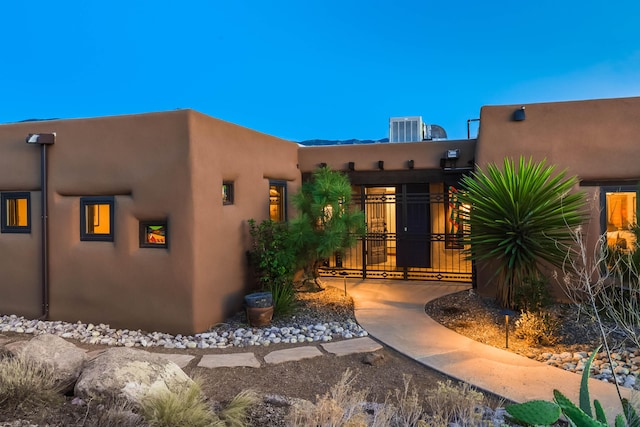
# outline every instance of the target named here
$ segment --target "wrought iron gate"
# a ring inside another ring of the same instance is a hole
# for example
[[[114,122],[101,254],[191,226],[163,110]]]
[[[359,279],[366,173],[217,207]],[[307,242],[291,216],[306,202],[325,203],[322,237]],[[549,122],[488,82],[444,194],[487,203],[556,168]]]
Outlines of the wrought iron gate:
[[[319,273],[324,276],[416,280],[433,280],[471,282],[473,277],[472,264],[463,253],[466,230],[459,220],[460,210],[465,208],[457,203],[455,188],[438,184],[403,184],[389,187],[362,187],[352,201],[352,209],[364,210],[368,233],[357,244],[343,255],[336,254],[325,262]]]

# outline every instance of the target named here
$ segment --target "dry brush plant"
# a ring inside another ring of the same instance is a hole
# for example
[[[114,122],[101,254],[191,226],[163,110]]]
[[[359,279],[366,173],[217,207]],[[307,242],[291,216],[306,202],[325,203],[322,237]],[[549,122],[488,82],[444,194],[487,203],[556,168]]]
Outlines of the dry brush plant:
[[[18,355],[14,357],[4,357],[0,359],[0,406],[18,410],[22,410],[40,406],[43,407],[61,402],[63,397],[50,368]]]
[[[248,411],[250,407],[257,403],[257,396],[254,391],[246,390],[236,395],[227,406],[218,413],[214,412],[205,399],[197,380],[188,386],[174,391],[167,391],[151,394],[142,400],[141,412],[146,421],[152,426],[163,427],[242,427],[246,425],[248,417]]]
[[[572,230],[573,244],[564,247],[567,254],[563,268],[560,282],[566,295],[578,308],[579,315],[585,315],[587,321],[595,322],[601,337],[602,344],[612,367],[615,366],[611,357],[610,338],[613,333],[623,333],[629,339],[639,344],[638,339],[637,325],[640,325],[640,307],[627,304],[621,298],[623,294],[619,290],[621,285],[616,282],[615,272],[617,266],[609,264],[608,255],[607,238],[606,234],[599,237],[592,251],[588,250],[582,227],[577,227]],[[613,379],[620,399],[622,399],[615,370],[612,370]],[[635,292],[640,291],[637,286]]]
[[[436,388],[424,391],[422,398],[411,382],[411,376],[403,376],[403,388],[387,395],[384,402],[367,411],[366,401],[368,390],[354,390],[352,372],[347,370],[338,383],[331,388],[330,392],[319,398],[315,404],[308,401],[304,401],[293,406],[288,414],[287,421],[289,426],[356,427],[434,427],[456,425],[461,427],[482,425],[482,412],[478,409],[483,407],[486,401],[484,395],[465,383],[455,384],[450,381],[438,383]]]

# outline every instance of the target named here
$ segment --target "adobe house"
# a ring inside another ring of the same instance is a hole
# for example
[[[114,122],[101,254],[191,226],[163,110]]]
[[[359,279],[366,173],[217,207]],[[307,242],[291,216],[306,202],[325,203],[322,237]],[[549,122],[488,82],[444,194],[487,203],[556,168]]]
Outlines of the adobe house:
[[[305,147],[187,110],[102,118],[26,122],[0,125],[0,313],[36,318],[43,316],[56,320],[108,323],[113,327],[184,333],[201,332],[240,309],[244,295],[253,289],[245,254],[250,242],[246,220],[285,220],[290,213],[286,200],[315,169],[325,165],[348,174],[354,189],[353,209],[364,209],[368,231],[365,239],[343,256],[335,255],[326,260],[322,273],[326,276],[474,282],[481,294],[492,295],[491,273],[483,264],[475,267],[463,256],[462,236],[467,232],[455,215],[461,208],[456,199],[460,179],[477,165],[502,164],[504,157],[531,156],[578,176],[590,202],[591,220],[585,225],[592,240],[605,231],[614,243],[628,238],[624,227],[636,220],[637,185],[640,174],[636,143],[640,130],[640,98],[550,103],[482,107],[478,139],[446,140],[416,138],[415,142]]]
[[[108,323],[112,327],[176,333],[201,332],[238,310],[251,286],[245,254],[249,240],[246,220],[251,218],[286,217],[286,195],[297,190],[301,179],[296,165],[299,145],[187,110],[103,118],[25,122],[0,125],[0,187],[2,222],[0,243],[0,313],[36,318],[45,315],[54,320]],[[47,162],[47,268],[43,269],[41,157],[44,151]],[[34,144],[24,142],[31,134]]]

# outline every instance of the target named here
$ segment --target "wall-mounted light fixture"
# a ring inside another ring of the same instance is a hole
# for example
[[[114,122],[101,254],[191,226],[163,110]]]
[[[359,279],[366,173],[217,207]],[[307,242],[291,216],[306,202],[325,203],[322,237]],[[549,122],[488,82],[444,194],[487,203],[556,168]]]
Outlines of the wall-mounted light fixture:
[[[448,160],[456,160],[460,158],[460,149],[448,149],[445,154],[445,158]]]
[[[327,163],[323,162],[318,164],[319,168],[325,168],[327,167]]]
[[[526,118],[525,107],[523,106],[518,109],[514,111],[513,116],[513,120],[516,121],[524,121]]]
[[[414,160],[408,160],[407,163],[407,168],[410,169],[414,169]]]
[[[379,162],[378,160],[378,166],[379,170],[384,170],[384,161],[380,160]]]
[[[348,162],[348,170],[351,171],[355,171],[355,162],[351,161],[353,162]]]
[[[26,143],[31,144],[43,144],[50,145],[55,143],[56,133],[43,133],[41,134],[29,134],[26,139]]]

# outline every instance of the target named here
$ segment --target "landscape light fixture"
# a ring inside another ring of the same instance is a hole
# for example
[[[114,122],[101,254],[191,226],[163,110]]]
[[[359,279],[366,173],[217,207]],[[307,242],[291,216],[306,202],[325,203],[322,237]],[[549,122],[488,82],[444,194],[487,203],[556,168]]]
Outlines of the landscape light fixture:
[[[525,106],[523,106],[518,109],[514,111],[513,116],[513,120],[516,121],[524,121],[526,118],[525,110]]]
[[[508,349],[509,325],[509,318],[510,314],[512,316],[516,314],[517,313],[511,310],[505,309],[500,311],[500,315],[501,314],[505,316],[505,348]]]

